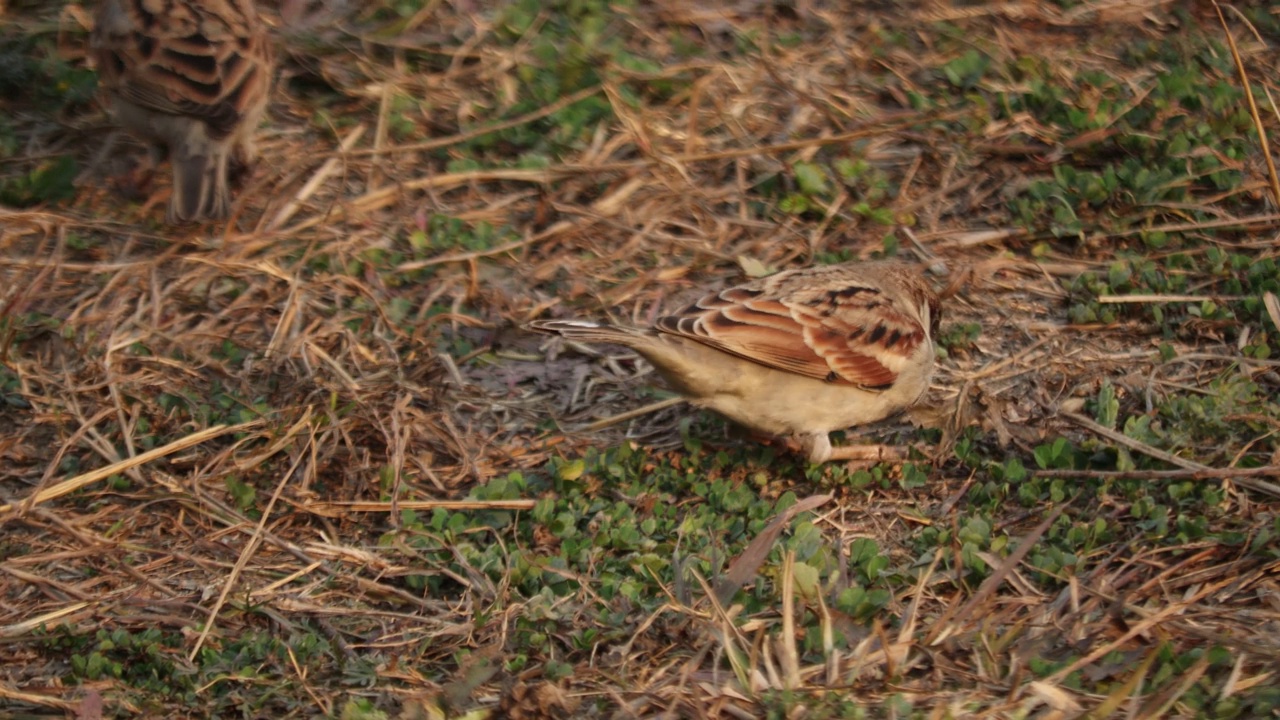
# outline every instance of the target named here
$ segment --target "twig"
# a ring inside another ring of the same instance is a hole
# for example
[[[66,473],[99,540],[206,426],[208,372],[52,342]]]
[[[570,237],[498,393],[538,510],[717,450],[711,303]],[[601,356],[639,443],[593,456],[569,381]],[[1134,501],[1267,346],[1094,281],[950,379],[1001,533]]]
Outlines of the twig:
[[[349,512],[391,512],[396,509],[431,510],[439,508],[453,511],[466,510],[531,510],[537,505],[535,500],[460,501],[432,500],[410,501],[400,500],[395,503],[374,501],[340,501],[299,504],[299,509],[329,517],[346,517]]]
[[[46,707],[57,708],[67,712],[75,711],[80,707],[80,703],[62,700],[48,695],[43,692],[39,693],[27,692],[16,689],[6,683],[0,683],[0,699],[8,700],[17,703],[24,703],[40,707]]]
[[[573,221],[560,221],[549,227],[524,239],[488,249],[440,256],[423,260],[406,262],[397,266],[395,271],[403,273],[437,265],[455,262],[465,262],[482,258],[496,256],[529,246],[577,226],[580,223]]]
[[[343,140],[340,146],[339,154],[326,160],[290,201],[282,208],[266,227],[268,231],[278,229],[294,215],[304,202],[312,196],[319,188],[335,171],[338,167],[343,153],[347,153],[360,139],[368,127],[362,123],[353,128]]]
[[[1137,452],[1195,472],[1211,474],[1217,472],[1209,466],[1174,455],[1141,442],[1104,426],[1083,415],[1071,412],[1062,412],[1061,415],[1097,434]],[[1280,486],[1246,476],[1234,476],[1238,485],[1280,498]]]
[[[1185,479],[1198,480],[1243,478],[1261,476],[1280,477],[1280,466],[1270,465],[1254,468],[1210,468],[1206,469],[1106,471],[1098,470],[1035,470],[1032,475],[1041,477],[1068,478],[1137,479],[1150,480],[1174,480]]]
[[[1273,324],[1277,330],[1280,330],[1280,301],[1275,294],[1266,291],[1263,296],[1264,305]]]
[[[187,436],[163,446],[80,475],[38,492],[18,504],[19,507],[30,507],[68,494],[95,482],[166,456],[226,434],[244,431],[262,424],[262,419],[230,426],[226,425],[217,425]],[[15,511],[15,505],[11,504],[0,505],[0,514]]]
[[[492,124],[467,132],[422,142],[362,149],[350,151],[349,156],[377,155],[393,153],[397,154],[437,149],[465,143],[483,136],[527,124],[552,115],[569,106],[601,92],[602,85],[594,85],[559,99],[537,110],[509,120]]]
[[[601,419],[574,429],[574,432],[583,433],[593,432],[638,417],[653,413],[685,402],[685,398],[676,396],[606,418]]]
[[[225,580],[218,598],[210,609],[202,629],[188,656],[188,662],[194,662],[202,646],[215,625],[217,617],[227,598],[249,561],[255,554],[262,542],[267,522],[284,489],[299,467],[309,456],[304,447],[304,452],[299,452],[292,465],[281,477],[272,496],[263,510],[253,534],[242,550],[235,565]],[[290,437],[311,424],[311,410],[309,406],[300,419],[285,433],[286,437]],[[307,444],[314,442],[314,435]]]
[[[1265,159],[1273,202],[1280,205],[1280,180],[1269,147],[1266,128],[1262,121],[1252,90],[1249,77],[1235,41],[1226,22],[1221,6],[1216,0],[1213,4],[1221,23],[1235,63],[1252,119],[1258,134],[1261,154]],[[1237,11],[1236,12],[1247,24],[1249,20]]]
[[[48,612],[26,618],[14,624],[0,627],[0,638],[14,638],[24,636],[42,627],[54,627],[60,625],[68,625],[72,623],[71,616],[95,606],[95,602],[77,601]]]
[[[540,169],[491,169],[431,175],[369,192],[350,202],[355,210],[367,212],[390,205],[405,191],[445,187],[481,181],[502,180],[546,184],[582,175],[633,171],[661,165],[680,165],[753,156],[765,156],[809,148],[843,144],[868,136],[881,134],[927,120],[934,121],[948,119],[959,114],[959,111],[946,113],[897,113],[866,122],[856,129],[831,136],[778,143],[772,145],[756,146],[678,156],[647,157],[639,160],[585,165],[564,164]]]
[[[927,644],[934,647],[952,635],[961,621],[965,620],[972,610],[987,599],[1004,581],[1072,502],[1068,501],[1059,505],[1021,541],[1017,547],[983,583],[964,605],[949,617],[945,614],[936,623]]]
[[[1096,299],[1102,304],[1139,303],[1186,302],[1196,302],[1211,301],[1215,302],[1238,301],[1246,298],[1242,296],[1207,296],[1183,295],[1137,294],[1132,295],[1117,295],[1101,296]]]
[[[1194,461],[1188,460],[1148,445],[1102,425],[1087,417],[1076,413],[1063,411],[1061,415],[1105,438],[1146,455],[1183,468],[1199,471],[1212,470],[1209,466]]]

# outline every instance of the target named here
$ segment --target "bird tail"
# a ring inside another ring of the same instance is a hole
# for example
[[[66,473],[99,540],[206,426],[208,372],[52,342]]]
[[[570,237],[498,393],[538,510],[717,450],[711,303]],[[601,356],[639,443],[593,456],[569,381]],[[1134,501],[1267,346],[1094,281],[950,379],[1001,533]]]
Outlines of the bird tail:
[[[174,185],[168,212],[168,222],[195,222],[225,218],[228,214],[230,203],[230,194],[227,178],[227,153],[220,153],[177,156],[173,157]]]
[[[603,342],[632,346],[637,342],[649,336],[652,332],[637,328],[632,328],[579,320],[542,320],[532,322],[525,326],[530,330],[548,334],[559,335],[568,339],[583,342]]]

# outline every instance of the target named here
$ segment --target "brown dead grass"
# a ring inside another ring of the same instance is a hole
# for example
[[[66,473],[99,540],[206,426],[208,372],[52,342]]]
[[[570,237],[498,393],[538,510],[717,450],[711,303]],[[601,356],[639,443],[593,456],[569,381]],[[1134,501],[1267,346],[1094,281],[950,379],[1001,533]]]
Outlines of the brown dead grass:
[[[448,172],[440,158],[494,126],[517,127],[554,113],[566,102],[504,122],[526,55],[488,40],[491,29],[445,2],[392,38],[374,33],[368,12],[283,35],[292,89],[320,77],[339,93],[321,108],[301,92],[278,91],[260,141],[265,159],[239,195],[236,218],[224,226],[177,230],[157,226],[163,204],[125,204],[105,169],[85,179],[73,204],[53,210],[0,210],[0,308],[7,317],[47,317],[47,330],[5,339],[3,363],[18,377],[23,403],[0,413],[0,599],[0,702],[71,709],[80,692],[61,685],[66,669],[33,639],[38,625],[64,623],[77,629],[158,627],[187,634],[187,658],[250,627],[286,634],[300,622],[324,629],[345,655],[406,647],[414,663],[385,666],[379,676],[408,708],[431,705],[440,692],[500,701],[507,717],[564,716],[602,696],[623,716],[752,717],[760,710],[748,697],[769,687],[848,686],[867,702],[903,693],[938,717],[979,715],[1063,717],[1133,696],[1134,717],[1162,716],[1178,698],[1124,685],[1113,699],[1082,694],[1029,674],[1028,658],[1073,656],[1096,680],[1148,667],[1159,640],[1226,645],[1242,653],[1229,693],[1275,680],[1277,569],[1219,545],[1111,548],[1055,596],[1044,595],[1009,562],[983,587],[960,593],[957,578],[933,571],[891,605],[900,627],[865,629],[831,612],[828,622],[862,643],[824,666],[805,667],[770,640],[777,616],[734,626],[731,612],[671,587],[672,604],[636,624],[634,639],[580,665],[569,694],[532,673],[494,677],[456,660],[459,648],[500,655],[506,629],[522,609],[481,573],[458,578],[461,594],[440,599],[406,591],[396,579],[415,570],[374,549],[409,501],[459,500],[473,484],[630,435],[657,449],[678,445],[678,409],[586,436],[529,431],[585,391],[575,424],[638,406],[648,378],[627,363],[612,374],[554,365],[546,384],[528,383],[539,345],[512,328],[540,314],[594,313],[643,323],[698,289],[739,279],[740,256],[780,269],[842,247],[861,257],[878,248],[883,230],[856,218],[843,196],[816,223],[760,211],[753,180],[857,139],[867,159],[897,181],[897,213],[915,218],[905,253],[966,283],[948,303],[946,322],[982,322],[977,346],[943,364],[928,403],[949,444],[958,429],[977,423],[1022,458],[1047,439],[1089,433],[1069,415],[1108,378],[1135,397],[1159,383],[1194,385],[1240,360],[1235,348],[1206,335],[1179,350],[1196,363],[1158,364],[1158,336],[1142,325],[1068,326],[1062,280],[1105,263],[1124,238],[1088,237],[1078,254],[1030,258],[1023,232],[1006,224],[1001,189],[1047,171],[1053,150],[1084,141],[1035,124],[976,127],[965,137],[902,107],[915,75],[939,64],[922,32],[923,53],[877,53],[862,39],[882,28],[905,32],[942,19],[996,39],[1010,58],[1035,52],[1066,73],[1109,66],[1107,57],[1079,52],[1089,32],[1171,34],[1167,2],[1085,3],[1072,13],[1029,1],[967,7],[933,4],[909,11],[804,4],[800,18],[771,18],[773,30],[823,26],[812,42],[777,54],[665,68],[662,75],[696,79],[664,104],[627,105],[619,88],[629,73],[572,97],[606,97],[618,116],[574,156],[557,158],[547,169]],[[871,536],[899,556],[921,523],[951,522],[968,484],[956,467],[940,466],[928,491],[839,498],[817,512],[833,543]],[[704,11],[656,1],[630,17],[648,57],[670,57],[670,29],[729,48],[734,33],[770,28],[755,3]],[[517,230],[495,246],[377,268],[369,252],[406,249],[404,238],[433,213]],[[103,116],[90,113],[54,127],[47,118],[19,115],[36,159],[72,131],[84,141],[83,158],[105,133]],[[1265,493],[1228,492],[1225,510],[1262,527],[1278,508]],[[409,113],[431,138],[397,144],[388,128],[394,96],[421,100]],[[298,672],[314,704],[297,712],[336,714],[344,695]],[[452,56],[439,73],[407,72],[402,52],[422,48]],[[228,475],[258,489],[257,520],[240,510],[227,490]],[[1273,243],[1274,213],[1230,220],[1259,230],[1254,245]],[[456,338],[497,351],[497,363],[447,353]],[[164,394],[211,406],[201,421],[161,404]],[[1013,513],[1002,521],[1035,541],[1034,518]],[[868,88],[865,74],[887,67],[901,84]],[[1223,448],[1200,459],[1224,468],[1246,448]],[[442,690],[429,667],[457,667],[454,684]],[[737,684],[723,654],[735,647],[745,658]],[[227,340],[252,353],[251,362],[228,356]],[[395,277],[427,268],[433,274],[410,284]],[[472,624],[480,609],[495,616],[483,629]],[[324,53],[309,52],[305,37],[321,37]],[[364,259],[364,273],[340,270]]]

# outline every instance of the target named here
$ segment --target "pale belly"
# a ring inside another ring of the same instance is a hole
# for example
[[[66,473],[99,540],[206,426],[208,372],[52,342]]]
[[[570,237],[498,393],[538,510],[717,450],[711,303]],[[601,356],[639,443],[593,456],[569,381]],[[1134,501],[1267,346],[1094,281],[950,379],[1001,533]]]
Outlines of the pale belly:
[[[772,369],[687,341],[678,373],[670,370],[661,372],[674,388],[687,396],[693,404],[713,410],[746,427],[776,435],[823,433],[882,420],[914,404],[927,387],[932,368],[932,347],[923,344],[921,357],[931,360],[907,364],[895,385],[883,391],[871,391]]]

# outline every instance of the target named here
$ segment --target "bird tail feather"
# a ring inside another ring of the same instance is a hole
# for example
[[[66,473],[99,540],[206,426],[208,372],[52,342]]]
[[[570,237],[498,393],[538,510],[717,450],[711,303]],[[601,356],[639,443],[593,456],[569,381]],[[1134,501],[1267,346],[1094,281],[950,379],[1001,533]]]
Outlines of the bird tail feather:
[[[580,320],[543,320],[530,322],[526,327],[537,332],[557,335],[580,342],[602,342],[631,345],[639,339],[650,335],[648,331],[638,328],[625,327]]]
[[[227,182],[227,158],[225,153],[211,155],[203,154],[175,157],[173,162],[174,174],[174,186],[168,214],[170,222],[197,222],[208,219],[213,220],[226,218],[229,210],[230,194]]]

